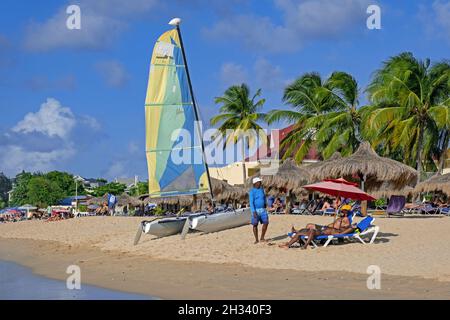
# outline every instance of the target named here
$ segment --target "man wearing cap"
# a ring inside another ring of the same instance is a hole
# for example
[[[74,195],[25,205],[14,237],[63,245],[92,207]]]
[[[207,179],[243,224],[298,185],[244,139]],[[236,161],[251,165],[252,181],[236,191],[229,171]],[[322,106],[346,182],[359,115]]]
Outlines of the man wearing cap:
[[[250,190],[249,195],[250,208],[252,217],[251,218],[251,223],[253,226],[253,231],[255,238],[255,244],[259,242],[266,242],[265,237],[269,222],[268,214],[266,210],[267,202],[265,193],[263,188],[261,184],[262,180],[258,176],[252,179],[253,184],[253,188]],[[260,222],[263,226],[262,225],[261,237],[259,241],[258,237],[258,225]]]

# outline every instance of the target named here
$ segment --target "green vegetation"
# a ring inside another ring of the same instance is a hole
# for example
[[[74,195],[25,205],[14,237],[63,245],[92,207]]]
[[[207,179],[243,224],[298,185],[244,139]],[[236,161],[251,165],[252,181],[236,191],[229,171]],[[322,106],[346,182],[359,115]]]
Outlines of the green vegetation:
[[[260,128],[257,122],[263,119],[270,124],[284,120],[294,125],[293,129],[281,143],[281,149],[285,150],[284,158],[293,157],[299,164],[314,145],[323,159],[329,158],[337,150],[345,157],[355,151],[363,140],[367,140],[382,155],[402,162],[416,168],[420,177],[423,169],[442,172],[449,144],[450,110],[450,62],[444,61],[431,63],[429,59],[423,61],[416,58],[411,53],[405,52],[391,58],[384,62],[382,68],[374,73],[372,80],[365,91],[368,95],[369,102],[367,106],[359,107],[359,99],[360,89],[356,81],[350,74],[339,71],[333,72],[329,78],[324,79],[316,72],[305,73],[285,88],[283,100],[291,109],[273,110],[266,115],[258,112],[264,103],[264,99],[254,103],[254,98],[260,95],[260,91],[250,100],[247,85],[233,86],[226,90],[224,96],[216,98],[216,103],[222,104],[219,115],[211,119],[212,126],[221,123],[219,130],[221,134],[226,134],[227,129],[237,130],[227,137],[227,142],[238,140],[242,130]]]
[[[129,193],[132,196],[138,196],[146,194],[148,194],[148,182],[138,182],[138,183],[137,187],[132,187]]]
[[[344,156],[352,154],[357,148],[361,140],[360,133],[361,116],[358,107],[358,99],[359,91],[357,82],[351,75],[344,72],[334,72],[329,78],[324,80],[316,73],[307,73],[303,75],[285,89],[283,100],[290,105],[293,110],[273,110],[267,115],[266,119],[269,124],[282,120],[295,123],[295,128],[282,143],[280,147],[286,149],[285,158],[293,156],[297,162],[301,162],[314,143],[325,160],[338,150]]]
[[[432,64],[429,59],[422,61],[417,59],[410,53],[403,53],[387,60],[381,69],[376,72],[367,90],[372,103],[371,112],[367,115],[366,128],[367,135],[374,146],[380,146],[383,153],[389,156],[392,151],[400,152],[405,163],[415,166],[419,173],[419,178],[426,162],[432,162],[434,156],[441,160],[438,169],[442,170],[445,153],[448,147],[449,139],[450,109],[450,63],[445,61]]]
[[[210,119],[211,125],[220,124],[218,130],[225,139],[225,147],[232,142],[235,144],[241,139],[246,138],[242,135],[249,130],[255,130],[258,134],[262,135],[262,128],[257,122],[264,119],[265,114],[259,112],[265,103],[265,99],[255,100],[261,96],[261,88],[251,97],[249,88],[245,83],[238,86],[232,86],[226,90],[223,96],[215,98],[215,103],[221,105],[220,110],[220,114]],[[245,160],[245,143],[242,143],[241,156]],[[246,177],[245,163],[243,168],[244,180]],[[248,141],[249,145],[254,141]],[[261,138],[266,138],[264,134]]]
[[[9,178],[7,178],[4,174],[0,172],[0,209],[1,209],[7,206],[8,202],[8,193],[11,189],[12,188],[12,184]]]
[[[106,194],[120,195],[120,194],[124,193],[125,189],[126,189],[126,185],[119,183],[113,182],[99,187],[95,189],[94,188],[92,195],[96,197],[101,197],[105,195]]]
[[[73,175],[65,172],[53,171],[45,174],[39,173],[33,173],[23,172],[17,175],[15,179],[15,186],[14,191],[12,194],[12,205],[20,205],[29,204],[36,205],[40,207],[45,207],[52,204],[56,204],[60,200],[66,197],[73,196],[75,193],[75,183]],[[78,195],[85,194],[85,191],[82,185],[78,185]]]

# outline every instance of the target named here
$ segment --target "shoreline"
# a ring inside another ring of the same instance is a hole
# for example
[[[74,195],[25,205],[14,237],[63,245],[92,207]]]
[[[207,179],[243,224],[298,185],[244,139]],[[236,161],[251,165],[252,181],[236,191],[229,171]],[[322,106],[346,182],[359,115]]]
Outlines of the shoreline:
[[[368,275],[350,272],[306,271],[262,269],[236,264],[220,264],[177,261],[152,258],[115,251],[106,251],[82,245],[73,246],[52,241],[7,239],[3,238],[0,243],[0,259],[17,263],[31,268],[34,273],[53,279],[62,280],[67,279],[66,268],[72,264],[80,265],[82,276],[82,283],[113,290],[129,293],[140,294],[167,299],[195,300],[202,299],[240,299],[244,300],[253,299],[424,299],[449,299],[448,283],[416,277],[409,277],[382,275],[382,290],[367,290],[366,283]]]

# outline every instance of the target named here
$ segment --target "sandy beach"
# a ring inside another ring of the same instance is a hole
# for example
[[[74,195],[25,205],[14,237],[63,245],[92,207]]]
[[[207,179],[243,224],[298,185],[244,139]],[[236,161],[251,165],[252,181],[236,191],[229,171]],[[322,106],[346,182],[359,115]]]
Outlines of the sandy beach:
[[[288,216],[272,216],[268,234],[269,244],[253,244],[250,225],[213,234],[189,234],[184,242],[177,236],[158,239],[144,234],[137,246],[132,244],[137,227],[142,218],[116,217],[88,217],[56,222],[30,221],[0,225],[0,259],[15,261],[32,268],[34,272],[58,279],[66,279],[65,268],[71,264],[80,265],[83,271],[83,282],[98,285],[103,287],[173,299],[249,299],[352,298],[359,299],[376,298],[435,298],[450,299],[450,251],[444,248],[450,240],[450,219],[446,217],[433,217],[377,218],[375,222],[381,229],[375,244],[346,243],[325,248],[302,250],[294,248],[288,250],[277,248],[279,243],[286,241],[286,234],[292,224],[299,227],[309,222],[326,223],[330,221],[330,217]],[[382,273],[382,290],[368,290],[366,286],[368,265],[378,265]]]

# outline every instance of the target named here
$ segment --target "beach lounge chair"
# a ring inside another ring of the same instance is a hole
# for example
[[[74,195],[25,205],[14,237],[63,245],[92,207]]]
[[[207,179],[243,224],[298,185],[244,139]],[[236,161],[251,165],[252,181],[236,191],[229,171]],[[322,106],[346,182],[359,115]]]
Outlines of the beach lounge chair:
[[[441,207],[439,210],[439,214],[450,215],[450,207]]]
[[[361,220],[357,225],[357,232],[346,234],[328,235],[318,236],[311,242],[316,249],[318,246],[316,242],[319,241],[325,240],[323,247],[326,247],[332,240],[343,239],[355,239],[359,240],[362,244],[368,244],[362,237],[368,234],[373,233],[373,234],[369,242],[371,244],[374,242],[379,232],[379,226],[373,225],[375,218],[369,216]],[[302,237],[301,241],[305,241],[308,237]]]
[[[362,244],[368,244],[362,237],[371,233],[373,234],[369,242],[371,244],[374,242],[379,232],[379,226],[372,225],[376,218],[369,216],[361,220],[357,225],[357,232],[347,234],[327,235],[317,236],[311,243],[313,247],[318,248],[319,246],[316,242],[324,241],[323,247],[326,247],[332,240],[341,239],[355,239],[359,240]],[[303,236],[300,240],[304,243],[308,238],[307,236]],[[292,237],[296,234],[291,232],[292,233],[288,233],[288,237]],[[349,216],[350,222],[352,222],[351,216]]]
[[[430,204],[425,204],[421,209],[421,213],[424,214],[435,214],[439,213],[439,208],[434,207]]]
[[[403,212],[406,203],[406,199],[405,196],[400,196],[394,195],[390,197],[387,209],[386,208],[386,212],[390,218],[391,215],[403,215],[404,211]]]
[[[294,208],[291,213],[294,214],[304,214],[311,215],[312,213],[309,209],[313,206],[314,206],[315,201],[314,200],[310,200],[309,202],[302,207],[298,208]]]

